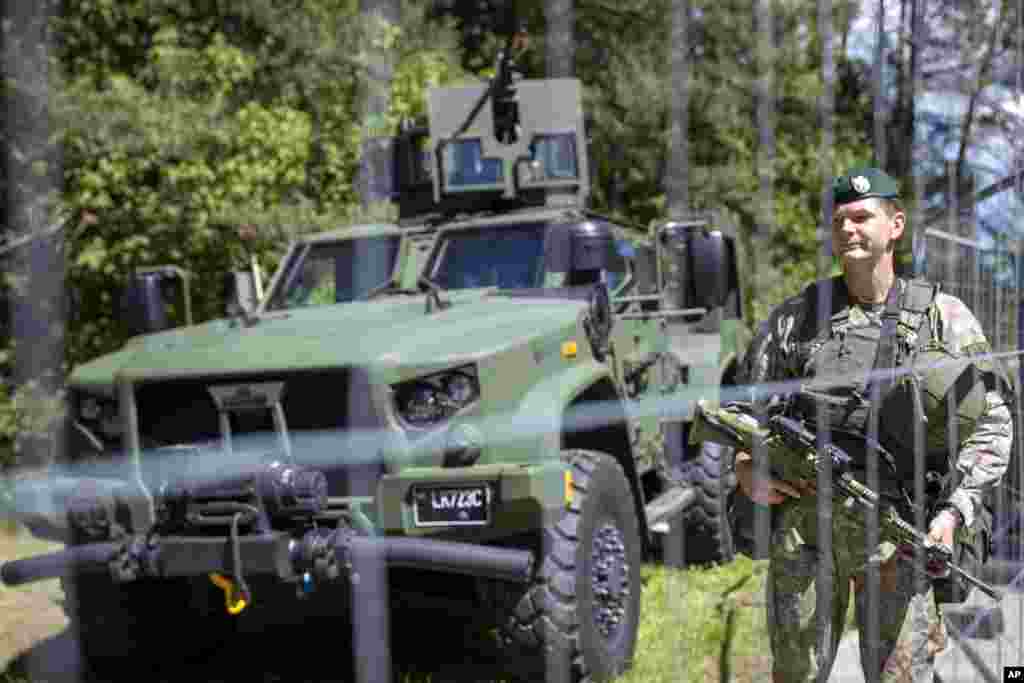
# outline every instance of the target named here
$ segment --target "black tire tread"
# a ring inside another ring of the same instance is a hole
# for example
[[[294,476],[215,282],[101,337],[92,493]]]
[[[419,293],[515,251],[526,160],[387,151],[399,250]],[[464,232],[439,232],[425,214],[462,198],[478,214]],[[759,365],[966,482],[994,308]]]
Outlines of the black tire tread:
[[[547,527],[550,551],[544,558],[535,582],[522,597],[501,630],[505,646],[521,660],[532,660],[536,664],[540,652],[546,645],[545,674],[561,682],[566,671],[570,683],[584,683],[595,680],[588,668],[581,650],[579,617],[577,612],[576,571],[576,555],[583,504],[590,492],[592,479],[599,467],[615,466],[622,491],[629,493],[629,486],[621,467],[608,456],[590,451],[572,450],[562,454],[572,468],[574,496],[561,519]],[[629,516],[634,528],[630,531],[639,539],[638,522],[634,516]],[[535,667],[526,672],[534,681],[537,674]]]
[[[727,470],[728,458],[732,457],[730,450],[717,444],[704,443],[700,445],[697,456],[682,464],[682,477],[685,483],[695,488],[697,493],[695,504],[688,511],[685,533],[686,561],[691,564],[724,563],[731,561],[735,555],[734,541],[728,513],[729,504],[736,487],[735,475]]]

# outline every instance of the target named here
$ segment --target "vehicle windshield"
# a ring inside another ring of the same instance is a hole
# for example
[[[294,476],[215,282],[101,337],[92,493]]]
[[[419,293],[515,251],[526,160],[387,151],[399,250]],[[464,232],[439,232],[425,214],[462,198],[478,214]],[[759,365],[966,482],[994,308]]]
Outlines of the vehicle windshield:
[[[441,237],[429,278],[443,289],[459,289],[493,287],[505,289],[520,289],[540,286],[543,270],[544,241],[546,224],[539,224],[491,226],[484,228],[452,231]]]
[[[268,310],[274,310],[348,302],[360,297],[387,281],[391,277],[399,250],[400,236],[392,235],[312,244],[295,252],[268,303]]]

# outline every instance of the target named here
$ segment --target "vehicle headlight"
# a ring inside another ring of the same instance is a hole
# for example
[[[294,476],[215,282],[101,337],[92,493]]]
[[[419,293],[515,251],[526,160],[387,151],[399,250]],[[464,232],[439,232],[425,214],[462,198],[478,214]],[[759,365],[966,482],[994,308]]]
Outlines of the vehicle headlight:
[[[478,391],[475,378],[467,374],[458,372],[445,376],[442,382],[442,387],[446,395],[455,403],[461,405],[465,405],[470,403],[476,399]]]
[[[393,386],[395,405],[399,417],[412,428],[427,429],[440,424],[479,399],[479,386],[475,366],[464,366],[459,368],[401,383]]]
[[[118,406],[116,401],[112,399],[90,395],[78,395],[75,413],[76,419],[89,429],[108,439],[115,439],[121,437],[122,429]]]

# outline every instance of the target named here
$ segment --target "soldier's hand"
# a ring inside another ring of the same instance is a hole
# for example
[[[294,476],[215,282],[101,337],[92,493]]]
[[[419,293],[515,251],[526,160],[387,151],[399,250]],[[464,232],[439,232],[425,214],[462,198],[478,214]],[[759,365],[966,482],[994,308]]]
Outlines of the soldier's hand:
[[[947,547],[951,548],[953,544],[954,534],[958,521],[955,515],[950,510],[946,509],[939,512],[931,522],[927,538],[930,543],[935,544],[941,544]]]
[[[741,452],[736,454],[735,467],[738,485],[745,495],[753,501],[763,505],[775,505],[783,502],[789,498],[801,498],[801,492],[797,487],[785,481],[772,478],[757,478],[754,471],[753,462],[748,453]]]
[[[942,546],[947,553],[951,553],[955,531],[958,521],[955,515],[949,510],[943,510],[931,521],[925,545]],[[943,578],[951,574],[948,566],[942,563],[929,561],[926,565],[927,572],[934,578]]]

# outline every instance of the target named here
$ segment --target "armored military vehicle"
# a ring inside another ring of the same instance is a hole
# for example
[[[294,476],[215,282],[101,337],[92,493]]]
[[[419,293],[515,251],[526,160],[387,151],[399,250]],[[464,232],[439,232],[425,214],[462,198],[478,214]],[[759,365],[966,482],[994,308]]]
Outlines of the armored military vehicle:
[[[34,529],[67,542],[65,551],[4,564],[1,574],[7,584],[62,576],[85,655],[97,667],[127,647],[163,649],[169,625],[186,621],[179,638],[205,638],[230,619],[283,619],[308,609],[352,614],[356,680],[390,680],[389,615],[441,602],[445,611],[496,627],[508,652],[559,680],[605,680],[628,667],[634,652],[640,615],[641,561],[657,554],[676,557],[686,535],[687,555],[725,561],[733,553],[724,505],[730,487],[719,448],[684,448],[693,403],[699,397],[714,399],[731,376],[742,341],[741,296],[734,238],[716,215],[687,216],[638,231],[587,210],[588,172],[579,82],[571,79],[519,80],[503,58],[491,84],[432,91],[427,130],[407,129],[390,143],[389,180],[403,200],[401,215],[433,233],[399,242],[397,250],[430,247],[417,278],[395,266],[384,282],[343,298],[339,262],[351,246],[330,237],[293,247],[257,309],[231,319],[139,338],[123,350],[79,367],[70,379],[75,429],[89,437],[75,447],[48,490],[51,510],[24,515]]]

